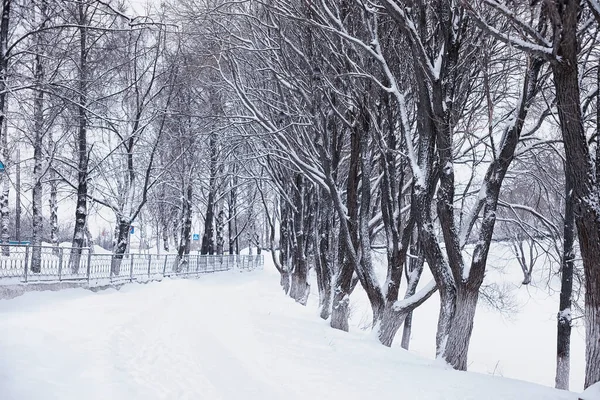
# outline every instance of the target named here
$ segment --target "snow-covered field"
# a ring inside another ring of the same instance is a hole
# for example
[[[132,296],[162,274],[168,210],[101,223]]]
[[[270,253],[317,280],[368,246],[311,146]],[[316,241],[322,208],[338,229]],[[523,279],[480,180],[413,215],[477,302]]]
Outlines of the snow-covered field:
[[[32,292],[15,299],[0,301],[0,396],[1,400],[58,399],[64,400],[101,399],[124,400],[179,399],[290,399],[466,399],[577,399],[577,395],[525,382],[482,374],[455,372],[436,362],[397,348],[388,349],[376,343],[368,332],[354,329],[349,334],[333,330],[317,317],[315,301],[305,308],[296,304],[279,290],[277,273],[267,266],[263,272],[227,272],[191,280],[166,280],[154,283],[126,285],[118,291],[113,289],[95,293],[81,289],[71,289],[58,292]],[[523,362],[532,359],[532,368],[543,368],[536,352],[521,355]],[[515,338],[498,336],[498,340],[510,342]],[[416,316],[415,329],[419,326],[424,318]],[[530,340],[529,332],[521,332],[525,340]],[[512,366],[503,364],[504,373],[511,370]],[[478,347],[476,331],[474,349]],[[503,346],[492,342],[490,347]]]

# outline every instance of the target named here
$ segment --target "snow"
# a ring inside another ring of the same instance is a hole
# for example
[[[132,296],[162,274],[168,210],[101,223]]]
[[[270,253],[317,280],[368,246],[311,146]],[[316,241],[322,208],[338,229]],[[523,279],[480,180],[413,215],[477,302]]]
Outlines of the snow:
[[[429,360],[395,347],[390,349],[376,343],[370,333],[354,329],[349,333],[334,330],[318,317],[318,305],[312,297],[308,307],[303,307],[286,297],[279,287],[279,276],[271,265],[264,270],[244,273],[229,272],[188,280],[166,279],[161,282],[125,285],[120,290],[110,289],[95,293],[81,289],[70,289],[57,292],[29,292],[18,298],[0,301],[0,389],[2,400],[161,399],[324,399],[405,398],[426,400],[441,399],[529,399],[576,399],[578,395],[525,382],[480,374],[454,371],[434,360]]]
[[[600,382],[595,383],[597,384],[592,385],[585,390],[579,398],[581,400],[600,400]]]

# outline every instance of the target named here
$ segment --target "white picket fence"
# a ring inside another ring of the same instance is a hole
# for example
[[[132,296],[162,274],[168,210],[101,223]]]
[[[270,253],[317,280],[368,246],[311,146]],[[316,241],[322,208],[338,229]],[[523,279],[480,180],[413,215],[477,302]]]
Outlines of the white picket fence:
[[[115,259],[120,257],[113,254],[100,254],[90,252],[88,248],[82,248],[77,269],[73,264],[72,259],[76,260],[71,248],[40,246],[36,263],[33,246],[12,246],[8,248],[9,254],[3,253],[4,248],[0,245],[0,284],[40,282],[85,281],[93,283],[160,280],[165,277],[178,276],[186,277],[232,270],[249,270],[262,269],[264,265],[264,255],[209,255],[191,254],[180,257],[175,254],[152,254],[132,253],[124,254],[119,264],[118,273],[115,273]]]

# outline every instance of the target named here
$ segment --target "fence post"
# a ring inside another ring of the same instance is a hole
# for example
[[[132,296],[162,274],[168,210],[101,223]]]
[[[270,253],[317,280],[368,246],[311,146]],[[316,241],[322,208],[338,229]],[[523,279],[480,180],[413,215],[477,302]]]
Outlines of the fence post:
[[[59,252],[58,269],[58,274],[59,282],[61,282],[62,274],[63,255],[63,248],[59,248]]]
[[[148,280],[150,280],[151,266],[151,261],[152,257],[151,256],[153,255],[149,254],[148,255]]]
[[[163,269],[163,279],[166,275],[166,270],[168,258],[168,256],[169,255],[165,254],[165,259]]]
[[[88,287],[90,282],[91,268],[91,262],[92,256],[91,249],[88,249],[87,264],[86,269],[86,273],[88,285]]]
[[[29,247],[28,245],[25,249],[25,253],[24,268],[24,279],[26,283],[28,280],[28,267],[29,251]]]
[[[133,276],[134,262],[134,254],[132,253],[130,253],[130,282],[134,281],[133,280]]]
[[[114,253],[112,253],[110,258],[109,273],[109,279],[112,284],[113,276],[113,271],[114,261]]]

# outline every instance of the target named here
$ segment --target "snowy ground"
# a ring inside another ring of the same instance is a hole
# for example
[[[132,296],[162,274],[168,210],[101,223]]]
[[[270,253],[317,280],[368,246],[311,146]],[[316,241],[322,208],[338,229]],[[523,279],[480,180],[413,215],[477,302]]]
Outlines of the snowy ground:
[[[118,291],[113,289],[94,293],[81,289],[71,289],[58,292],[28,293],[16,299],[0,301],[0,396],[1,400],[58,399],[64,400],[99,399],[127,400],[144,399],[259,399],[263,400],[330,399],[492,399],[577,399],[576,395],[529,383],[481,374],[455,372],[435,362],[396,348],[388,349],[377,344],[368,334],[356,329],[348,334],[330,329],[327,323],[317,319],[315,305],[303,308],[284,296],[278,286],[278,277],[271,268],[261,271],[246,273],[228,272],[192,280],[168,280],[153,283],[127,285]]]

